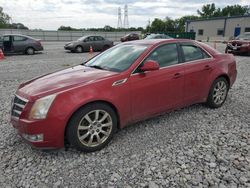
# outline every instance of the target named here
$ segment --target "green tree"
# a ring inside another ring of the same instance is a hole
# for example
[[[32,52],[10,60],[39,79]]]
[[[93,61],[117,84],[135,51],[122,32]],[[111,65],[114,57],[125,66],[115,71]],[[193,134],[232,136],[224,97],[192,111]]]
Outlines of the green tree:
[[[114,28],[108,25],[106,25],[106,27],[105,25],[103,29],[106,31],[110,31],[109,32],[116,30]]]
[[[236,5],[228,6],[224,7],[221,12],[222,12],[222,15],[225,16],[233,16],[248,15],[250,14],[250,7],[246,6],[242,6],[237,4]]]
[[[73,28],[69,26],[61,26],[57,29],[60,30],[64,31],[68,31],[81,30],[79,29]]]
[[[204,18],[208,18],[212,17],[219,16],[220,12],[220,9],[216,9],[215,4],[213,3],[211,4],[207,4],[202,6],[201,10],[197,10],[197,12],[200,16],[200,17]]]
[[[10,28],[17,29],[27,29],[29,28],[24,25],[25,24],[19,23],[12,23],[10,26]]]
[[[202,6],[201,10],[197,10],[198,15],[199,14],[201,18],[207,18],[223,16],[236,16],[249,15],[250,13],[250,7],[246,6],[242,6],[237,4],[235,5],[229,5],[221,9],[220,8],[216,8],[214,3],[210,4],[207,4]]]
[[[0,9],[0,28],[4,28],[10,24],[11,17],[7,14],[3,12],[3,8],[1,6]]]
[[[164,21],[158,18],[155,18],[150,27],[150,32],[153,33],[163,33],[165,30],[165,25]]]
[[[190,15],[186,15],[188,16],[184,16],[180,18],[175,20],[175,21],[178,25],[178,31],[181,32],[185,32],[185,29],[186,21],[191,20],[196,20],[200,18],[198,16]]]
[[[176,24],[176,22],[169,17],[166,17],[164,21],[165,21],[165,27],[164,32],[173,32],[177,30],[178,26],[178,24]]]

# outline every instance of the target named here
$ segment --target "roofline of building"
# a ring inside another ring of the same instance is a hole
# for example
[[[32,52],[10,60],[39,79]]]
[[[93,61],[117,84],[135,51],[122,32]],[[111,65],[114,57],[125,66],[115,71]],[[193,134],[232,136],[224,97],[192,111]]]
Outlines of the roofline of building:
[[[230,19],[241,18],[250,17],[250,13],[249,15],[237,16],[233,16],[227,17],[229,16],[219,17],[208,18],[193,20],[187,20],[186,23],[195,22],[204,21],[217,20],[226,19]]]

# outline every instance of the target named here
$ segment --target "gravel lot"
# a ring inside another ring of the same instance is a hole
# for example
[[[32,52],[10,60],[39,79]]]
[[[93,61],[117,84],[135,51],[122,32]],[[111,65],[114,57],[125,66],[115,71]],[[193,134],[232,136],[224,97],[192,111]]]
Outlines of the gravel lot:
[[[0,187],[133,187],[221,187],[250,187],[250,57],[236,56],[237,61],[238,75],[237,81],[229,93],[227,101],[221,108],[213,110],[201,105],[195,105],[158,117],[134,124],[118,132],[109,146],[100,151],[92,153],[82,153],[72,149],[51,151],[42,151],[33,149],[22,141],[15,130],[9,122],[9,114],[11,97],[20,83],[35,76],[65,68],[72,65],[77,65],[87,58],[88,54],[76,54],[66,53],[62,48],[64,43],[44,43],[45,49],[43,53],[32,56],[18,55],[7,57],[4,61],[0,61],[0,154]],[[217,45],[219,49],[224,50],[224,45]]]

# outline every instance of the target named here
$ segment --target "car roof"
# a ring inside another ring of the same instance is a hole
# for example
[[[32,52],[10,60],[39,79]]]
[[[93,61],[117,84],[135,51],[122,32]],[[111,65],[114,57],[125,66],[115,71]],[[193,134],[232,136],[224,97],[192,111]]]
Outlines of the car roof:
[[[19,36],[28,37],[31,38],[29,36],[20,34],[4,34],[1,36]]]
[[[81,37],[97,37],[95,36],[100,37],[104,37],[100,35],[85,35]]]
[[[170,38],[172,39],[160,39],[144,40],[137,40],[126,42],[126,44],[134,44],[149,45],[155,45],[163,43],[167,43],[180,42],[193,42],[193,40],[187,39],[174,39]]]
[[[39,40],[40,39],[36,39],[30,36],[19,34],[4,34],[1,36],[5,37],[3,36],[19,36],[31,39],[35,40]]]

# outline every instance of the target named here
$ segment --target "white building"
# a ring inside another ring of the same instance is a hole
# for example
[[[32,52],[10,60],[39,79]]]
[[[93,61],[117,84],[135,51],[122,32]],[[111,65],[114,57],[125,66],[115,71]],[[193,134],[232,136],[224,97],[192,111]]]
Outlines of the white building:
[[[246,32],[250,32],[250,15],[246,15],[244,16],[220,17],[212,18],[208,19],[190,20],[186,22],[186,31],[189,32],[195,32],[196,34],[196,40],[207,40],[209,39],[210,41],[217,40],[227,40],[230,38],[237,36]]]

